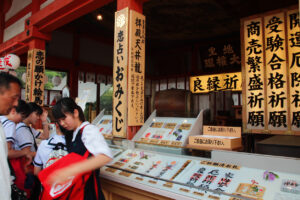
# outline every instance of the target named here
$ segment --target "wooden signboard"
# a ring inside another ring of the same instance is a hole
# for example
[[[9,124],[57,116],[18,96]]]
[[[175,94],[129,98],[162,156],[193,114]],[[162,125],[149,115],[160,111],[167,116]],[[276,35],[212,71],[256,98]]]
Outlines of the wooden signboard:
[[[130,10],[129,35],[129,56],[128,79],[128,126],[139,126],[144,124],[144,93],[145,71],[145,33],[146,35],[145,28],[146,24],[145,20],[145,16],[133,10]]]
[[[241,91],[242,87],[242,79],[241,72],[235,72],[237,73],[218,74],[212,75],[196,76],[190,77],[190,91],[193,93],[206,93],[220,91]]]
[[[300,34],[299,13],[298,9],[290,9],[288,8],[270,12],[241,20],[242,65],[243,81],[243,126],[244,132],[253,133],[290,134],[300,135],[300,77],[299,73],[300,69],[300,41]]]
[[[114,54],[113,77],[113,126],[112,133],[114,137],[119,137],[126,138],[127,120],[127,79],[128,47],[128,16],[129,10],[126,8],[122,10],[115,13],[115,24],[114,47]]]
[[[203,126],[203,135],[201,135],[189,136],[189,146],[192,147],[202,148],[209,149],[228,149],[228,150],[240,148],[242,146],[241,141],[241,128],[239,127],[235,127],[215,126]]]
[[[45,66],[45,50],[35,49],[33,49],[28,51],[28,56],[26,74],[25,98],[26,102],[34,102],[41,106],[43,105],[44,97],[44,86]]]

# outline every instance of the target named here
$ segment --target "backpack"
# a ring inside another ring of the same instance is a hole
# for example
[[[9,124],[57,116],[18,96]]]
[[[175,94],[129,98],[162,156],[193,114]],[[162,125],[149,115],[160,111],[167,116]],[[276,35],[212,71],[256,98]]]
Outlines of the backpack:
[[[49,145],[53,145],[54,147],[50,154],[49,153],[49,158],[45,165],[45,168],[49,167],[51,165],[58,160],[68,154],[68,152],[65,144],[61,143],[53,144],[51,144],[49,140]]]

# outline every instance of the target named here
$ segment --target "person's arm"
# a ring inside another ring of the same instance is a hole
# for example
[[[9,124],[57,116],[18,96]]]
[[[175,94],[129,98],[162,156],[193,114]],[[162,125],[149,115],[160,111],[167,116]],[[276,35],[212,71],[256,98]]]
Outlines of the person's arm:
[[[31,161],[35,154],[33,154],[35,153],[30,151],[30,147],[26,147],[21,150],[17,150],[13,149],[12,144],[11,142],[7,142],[8,150],[8,157],[9,159],[22,157],[25,156]]]
[[[43,128],[43,132],[37,137],[40,139],[48,139],[49,137],[49,125],[47,121],[48,111],[44,110],[43,111],[43,112],[40,119],[41,119]]]
[[[58,184],[63,183],[67,181],[69,177],[73,176],[87,172],[97,169],[103,166],[108,163],[112,160],[111,158],[103,154],[101,154],[91,157],[84,161],[70,165],[70,166],[55,171],[49,176],[48,181],[49,184],[58,183]]]
[[[42,169],[41,167],[35,166],[34,167],[34,175],[37,176]]]

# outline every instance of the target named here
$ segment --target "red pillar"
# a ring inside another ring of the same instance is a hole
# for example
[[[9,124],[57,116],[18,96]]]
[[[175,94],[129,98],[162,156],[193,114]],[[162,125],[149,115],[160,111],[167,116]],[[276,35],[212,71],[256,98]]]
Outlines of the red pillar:
[[[4,36],[5,22],[5,15],[9,9],[10,9],[12,4],[12,0],[8,0],[2,1],[0,0],[0,44],[3,43]]]
[[[40,39],[36,38],[28,42],[29,50],[34,49],[38,49],[45,50],[45,42],[46,44],[45,40]]]
[[[142,13],[143,8],[143,4],[144,0],[118,0],[117,3],[117,11],[122,10],[122,9],[127,7],[131,10],[134,10],[140,13]]]
[[[4,17],[4,13],[0,11],[0,43],[3,43],[4,35],[4,30],[5,24]]]
[[[32,0],[32,14],[34,14],[40,10],[40,8],[41,0]]]

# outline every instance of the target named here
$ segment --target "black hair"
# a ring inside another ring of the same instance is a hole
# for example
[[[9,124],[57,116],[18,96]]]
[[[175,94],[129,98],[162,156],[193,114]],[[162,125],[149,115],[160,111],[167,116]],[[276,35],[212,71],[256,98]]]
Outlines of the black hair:
[[[29,109],[30,107],[30,111],[29,115],[34,112],[37,112],[38,115],[41,115],[43,113],[43,109],[38,105],[34,102],[30,102],[29,104],[28,102]]]
[[[63,98],[59,100],[53,108],[52,111],[52,113],[55,119],[61,119],[66,117],[65,114],[67,113],[74,114],[74,111],[75,109],[78,110],[79,116],[80,121],[84,122],[85,120],[84,114],[80,106],[77,105],[73,99],[69,98]]]
[[[0,91],[2,94],[4,88],[5,90],[10,89],[10,83],[15,83],[19,85],[21,88],[22,86],[22,84],[20,80],[16,77],[10,74],[2,72],[1,74],[0,72]]]
[[[68,130],[64,128],[58,123],[57,123],[60,129],[60,130],[65,137],[66,142],[66,146],[68,150],[70,150],[73,136],[73,131]]]
[[[15,107],[17,113],[21,114],[23,119],[27,118],[30,115],[31,111],[31,110],[28,104],[23,100],[19,99],[18,102],[18,106]]]

